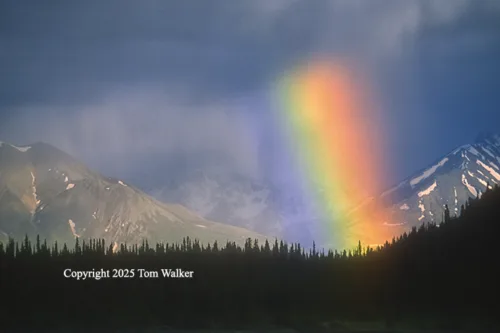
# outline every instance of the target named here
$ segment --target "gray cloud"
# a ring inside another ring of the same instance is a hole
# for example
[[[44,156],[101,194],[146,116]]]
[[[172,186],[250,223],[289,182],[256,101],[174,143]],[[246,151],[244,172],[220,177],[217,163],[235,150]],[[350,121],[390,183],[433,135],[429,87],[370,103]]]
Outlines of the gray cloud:
[[[172,97],[154,88],[136,87],[132,89],[122,89],[109,94],[106,98],[96,103],[65,110],[57,109],[23,108],[16,111],[24,117],[17,117],[6,123],[5,132],[11,136],[22,136],[21,141],[27,143],[37,141],[41,136],[45,140],[76,156],[82,157],[85,161],[114,173],[126,173],[127,169],[140,168],[141,164],[150,162],[153,157],[157,162],[167,162],[173,156],[203,155],[209,153],[214,154],[214,158],[220,158],[232,168],[248,175],[258,176],[258,164],[257,140],[239,104],[226,100],[222,103],[200,104],[191,103],[176,96]],[[18,130],[22,128],[22,135],[18,135]]]
[[[426,127],[431,114],[421,115],[425,106],[419,94],[422,77],[416,74],[420,57],[432,65],[436,53],[421,53],[429,45],[447,62],[446,54],[460,54],[472,48],[486,50],[499,39],[494,18],[499,18],[500,8],[497,1],[460,0],[446,1],[422,0],[306,0],[198,1],[122,0],[54,1],[50,2],[2,0],[0,11],[0,133],[3,139],[23,142],[45,140],[93,162],[121,164],[139,152],[167,156],[175,151],[218,151],[236,161],[236,168],[254,174],[258,168],[257,140],[248,124],[248,115],[262,110],[251,110],[254,105],[239,102],[240,96],[257,96],[285,70],[318,54],[348,57],[366,68],[374,78],[388,114],[399,125],[392,135],[406,134],[409,138],[398,143],[422,142],[417,137]]]
[[[4,85],[2,103],[73,102],[78,98],[82,102],[102,93],[107,87],[120,82],[141,82],[174,83],[196,90],[197,94],[227,92],[254,88],[274,77],[290,64],[316,53],[330,52],[352,57],[369,58],[391,54],[400,50],[404,41],[414,36],[423,25],[447,23],[457,18],[474,2],[470,0],[457,0],[452,2],[416,0],[382,0],[374,1],[354,0],[284,1],[278,0],[234,1],[216,0],[200,2],[195,0],[177,1],[102,1],[93,0],[81,2],[53,2],[49,3],[8,1],[3,3],[0,31],[2,73]]]

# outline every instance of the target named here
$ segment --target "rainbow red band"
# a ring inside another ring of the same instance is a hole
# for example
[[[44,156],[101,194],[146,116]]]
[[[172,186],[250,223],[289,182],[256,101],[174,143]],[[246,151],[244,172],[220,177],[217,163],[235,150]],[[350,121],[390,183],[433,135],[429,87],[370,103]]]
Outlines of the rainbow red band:
[[[356,82],[354,74],[347,67],[325,62],[308,65],[287,75],[279,84],[280,96],[279,121],[286,136],[289,150],[299,167],[302,178],[302,186],[317,204],[323,233],[328,236],[327,243],[336,248],[354,247],[360,239],[364,244],[379,243],[387,238],[383,224],[389,218],[386,209],[379,203],[369,198],[382,192],[384,161],[384,157],[381,153],[383,144],[376,119],[376,106],[369,100],[365,82]],[[365,207],[355,208],[365,201]]]

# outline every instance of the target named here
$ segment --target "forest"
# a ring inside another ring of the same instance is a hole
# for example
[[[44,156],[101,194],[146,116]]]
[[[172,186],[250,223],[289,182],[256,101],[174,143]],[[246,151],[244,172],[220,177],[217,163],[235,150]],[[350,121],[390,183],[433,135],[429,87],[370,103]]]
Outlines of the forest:
[[[0,286],[3,306],[1,323],[4,328],[51,328],[136,327],[211,328],[308,327],[319,323],[362,322],[382,322],[385,328],[398,327],[455,329],[467,327],[500,327],[499,283],[500,187],[484,192],[481,198],[471,199],[462,208],[459,216],[451,216],[447,207],[441,224],[424,224],[377,248],[369,248],[360,243],[356,248],[339,251],[306,250],[299,245],[276,241],[262,244],[249,238],[243,248],[232,243],[203,245],[188,238],[177,244],[151,244],[122,245],[117,249],[99,239],[85,241],[77,239],[75,244],[49,244],[42,240],[12,240],[0,246]],[[193,272],[191,277],[178,278],[164,277],[162,269],[180,269],[184,272]]]

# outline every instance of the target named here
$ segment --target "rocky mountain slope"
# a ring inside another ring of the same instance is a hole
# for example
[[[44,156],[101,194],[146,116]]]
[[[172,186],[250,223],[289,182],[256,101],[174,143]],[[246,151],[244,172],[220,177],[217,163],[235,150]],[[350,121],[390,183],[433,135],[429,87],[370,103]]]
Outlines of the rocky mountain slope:
[[[117,179],[107,178],[91,170],[69,155],[47,144],[41,143],[20,147],[5,143],[0,143],[0,240],[6,240],[9,236],[17,238],[37,234],[50,241],[56,240],[73,243],[76,238],[103,238],[109,243],[128,243],[141,242],[144,238],[152,242],[163,241],[176,242],[187,236],[198,239],[203,242],[214,241],[225,242],[229,240],[242,244],[247,237],[264,240],[264,236],[248,230],[214,222],[203,218],[178,204],[161,203],[133,186]]]
[[[462,206],[470,198],[480,197],[485,190],[487,186],[493,186],[500,183],[500,135],[484,134],[478,137],[475,143],[461,146],[441,158],[430,166],[416,173],[389,190],[383,193],[381,197],[392,209],[394,224],[404,225],[408,228],[426,222],[435,222],[439,223],[443,218],[445,204],[449,208],[451,215],[459,214]]]

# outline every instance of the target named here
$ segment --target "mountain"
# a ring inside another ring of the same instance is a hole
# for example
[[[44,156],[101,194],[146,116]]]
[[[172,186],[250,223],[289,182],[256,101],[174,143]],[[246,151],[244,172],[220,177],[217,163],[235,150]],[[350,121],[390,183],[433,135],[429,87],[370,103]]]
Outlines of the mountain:
[[[167,184],[158,190],[151,190],[150,193],[159,200],[167,202],[176,202],[186,206],[201,216],[224,223],[249,229],[273,237],[282,238],[290,242],[299,242],[303,247],[310,248],[314,241],[318,247],[331,248],[341,248],[352,245],[354,237],[370,244],[380,244],[384,240],[374,239],[372,234],[358,234],[364,230],[371,230],[371,226],[362,227],[358,225],[365,222],[358,220],[349,226],[344,225],[339,228],[352,230],[341,236],[345,240],[338,239],[335,244],[331,243],[335,227],[329,226],[322,215],[326,207],[321,206],[311,195],[298,188],[297,181],[287,182],[283,181],[279,183],[264,179],[257,179],[238,174],[220,171],[221,169],[212,166],[204,169],[194,169],[174,181],[162,180]],[[382,224],[381,229],[389,229]],[[385,235],[385,231],[376,236]],[[318,191],[325,190],[319,187]],[[372,220],[366,223],[373,224]]]
[[[179,202],[189,207],[206,218],[224,222],[258,231],[265,234],[274,235],[280,234],[282,230],[280,223],[269,223],[270,220],[280,219],[271,208],[270,201],[272,201],[272,190],[263,183],[232,173],[225,173],[214,170],[208,171],[199,169],[188,173],[184,179],[173,186],[164,188],[155,194],[164,201]]]
[[[27,146],[20,147],[0,142],[0,240],[10,237],[19,238],[27,234],[31,236],[38,234],[49,241],[74,242],[75,238],[103,238],[109,243],[129,243],[141,242],[144,238],[153,243],[160,241],[177,242],[188,236],[192,239],[199,239],[202,243],[216,241],[225,243],[228,239],[242,245],[247,237],[264,240],[264,236],[245,229],[213,222],[203,218],[178,204],[161,203],[133,186],[118,179],[107,178],[91,170],[71,156],[46,143],[37,143]]]
[[[500,136],[492,134],[481,134],[474,143],[461,146],[444,156],[428,167],[417,172],[397,185],[382,194],[381,199],[391,207],[393,225],[407,229],[419,225],[423,222],[441,222],[446,205],[449,209],[451,215],[459,215],[461,208],[469,198],[481,197],[487,186],[493,186],[500,183]]]
[[[271,181],[255,179],[232,173],[219,172],[214,168],[192,170],[172,181],[163,181],[167,184],[151,191],[151,194],[160,200],[180,203],[204,217],[269,235],[300,242],[307,246],[314,240],[319,244],[326,246],[319,241],[323,236],[318,227],[322,224],[315,216],[314,202],[308,202],[308,198],[302,195],[288,184],[276,184]],[[500,136],[491,134],[484,134],[479,136],[474,144],[464,145],[457,148],[428,167],[419,171],[375,198],[368,198],[352,210],[372,210],[373,204],[377,203],[388,207],[387,219],[379,226],[381,235],[397,236],[424,222],[440,222],[444,211],[444,205],[448,205],[452,215],[460,213],[460,207],[469,198],[481,195],[488,183],[492,185],[500,182]]]
[[[163,183],[168,185],[148,191],[152,196],[164,202],[175,202],[183,205],[205,218],[248,229],[273,237],[283,238],[291,242],[300,242],[306,247],[311,245],[314,239],[317,243],[320,236],[319,231],[314,229],[319,223],[314,222],[314,217],[310,212],[308,205],[307,198],[285,184],[276,184],[270,181],[254,178],[231,172],[227,172],[222,168],[211,166],[203,169],[195,168],[189,171],[173,180],[164,179]]]

